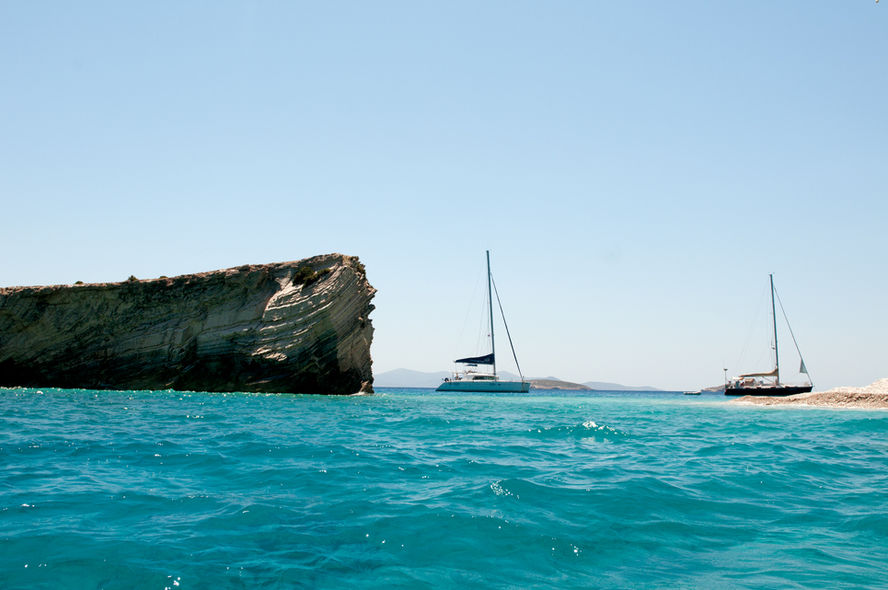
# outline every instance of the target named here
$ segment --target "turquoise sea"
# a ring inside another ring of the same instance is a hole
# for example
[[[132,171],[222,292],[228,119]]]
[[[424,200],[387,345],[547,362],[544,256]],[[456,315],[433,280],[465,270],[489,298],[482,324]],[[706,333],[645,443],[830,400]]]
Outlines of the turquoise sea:
[[[382,390],[373,396],[349,397],[39,389],[0,389],[0,586],[4,588],[528,588],[794,588],[885,587],[888,558],[888,412],[734,406],[716,395],[538,392],[525,397],[439,394],[429,390]]]

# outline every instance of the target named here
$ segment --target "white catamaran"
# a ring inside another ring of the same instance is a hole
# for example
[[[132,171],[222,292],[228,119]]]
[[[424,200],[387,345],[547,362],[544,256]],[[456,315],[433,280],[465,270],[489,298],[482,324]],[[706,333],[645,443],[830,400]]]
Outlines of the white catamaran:
[[[495,290],[490,269],[490,256],[487,250],[488,305],[489,309],[490,353],[485,355],[458,359],[453,362],[466,366],[461,370],[456,370],[450,378],[446,378],[436,391],[460,392],[483,392],[528,393],[531,384],[523,379],[503,312],[498,293],[497,299],[512,352],[521,381],[508,381],[500,379],[496,371],[494,328],[492,297]],[[491,372],[483,372],[478,370],[478,365],[491,366]]]
[[[808,384],[788,384],[780,381],[780,372],[779,355],[777,341],[777,328],[773,274],[770,274],[771,310],[773,320],[773,330],[774,368],[769,372],[750,373],[739,375],[725,384],[725,395],[781,396],[785,396],[809,392],[814,388],[802,357],[791,328],[789,330],[800,358],[800,365],[799,372],[805,374],[808,379]],[[790,326],[781,302],[780,306],[788,326]]]

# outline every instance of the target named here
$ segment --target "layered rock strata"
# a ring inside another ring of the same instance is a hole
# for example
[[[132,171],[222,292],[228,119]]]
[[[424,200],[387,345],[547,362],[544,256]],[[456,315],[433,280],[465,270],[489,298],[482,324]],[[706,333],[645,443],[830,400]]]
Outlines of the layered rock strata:
[[[46,386],[99,389],[156,389],[343,394],[372,391],[371,344],[373,329],[369,316],[374,291],[358,258],[332,253],[296,262],[242,266],[218,271],[149,280],[132,279],[124,283],[0,288],[0,386]]]

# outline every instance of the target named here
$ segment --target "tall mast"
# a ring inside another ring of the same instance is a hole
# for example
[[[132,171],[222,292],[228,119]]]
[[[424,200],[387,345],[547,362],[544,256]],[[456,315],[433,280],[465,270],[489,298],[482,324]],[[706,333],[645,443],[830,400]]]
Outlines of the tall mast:
[[[777,339],[777,329],[774,291],[773,278],[773,274],[770,274],[771,299],[772,307],[773,329],[774,339],[775,361],[776,384],[779,385],[779,359]]]
[[[491,349],[491,353],[493,356],[493,374],[496,375],[495,349],[494,336],[494,326],[492,302],[491,278],[489,249],[486,251],[487,263],[488,285],[488,303],[489,311],[490,329]]]

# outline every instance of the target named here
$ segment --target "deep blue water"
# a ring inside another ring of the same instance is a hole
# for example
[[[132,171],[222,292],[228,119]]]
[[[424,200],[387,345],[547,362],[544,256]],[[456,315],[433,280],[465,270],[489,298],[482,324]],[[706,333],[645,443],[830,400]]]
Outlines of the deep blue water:
[[[439,394],[426,390],[388,390],[366,397],[11,389],[0,392],[0,588],[417,588],[466,587],[641,588],[884,587],[888,547],[888,412],[765,408],[733,405],[716,395],[535,393],[527,397]]]

